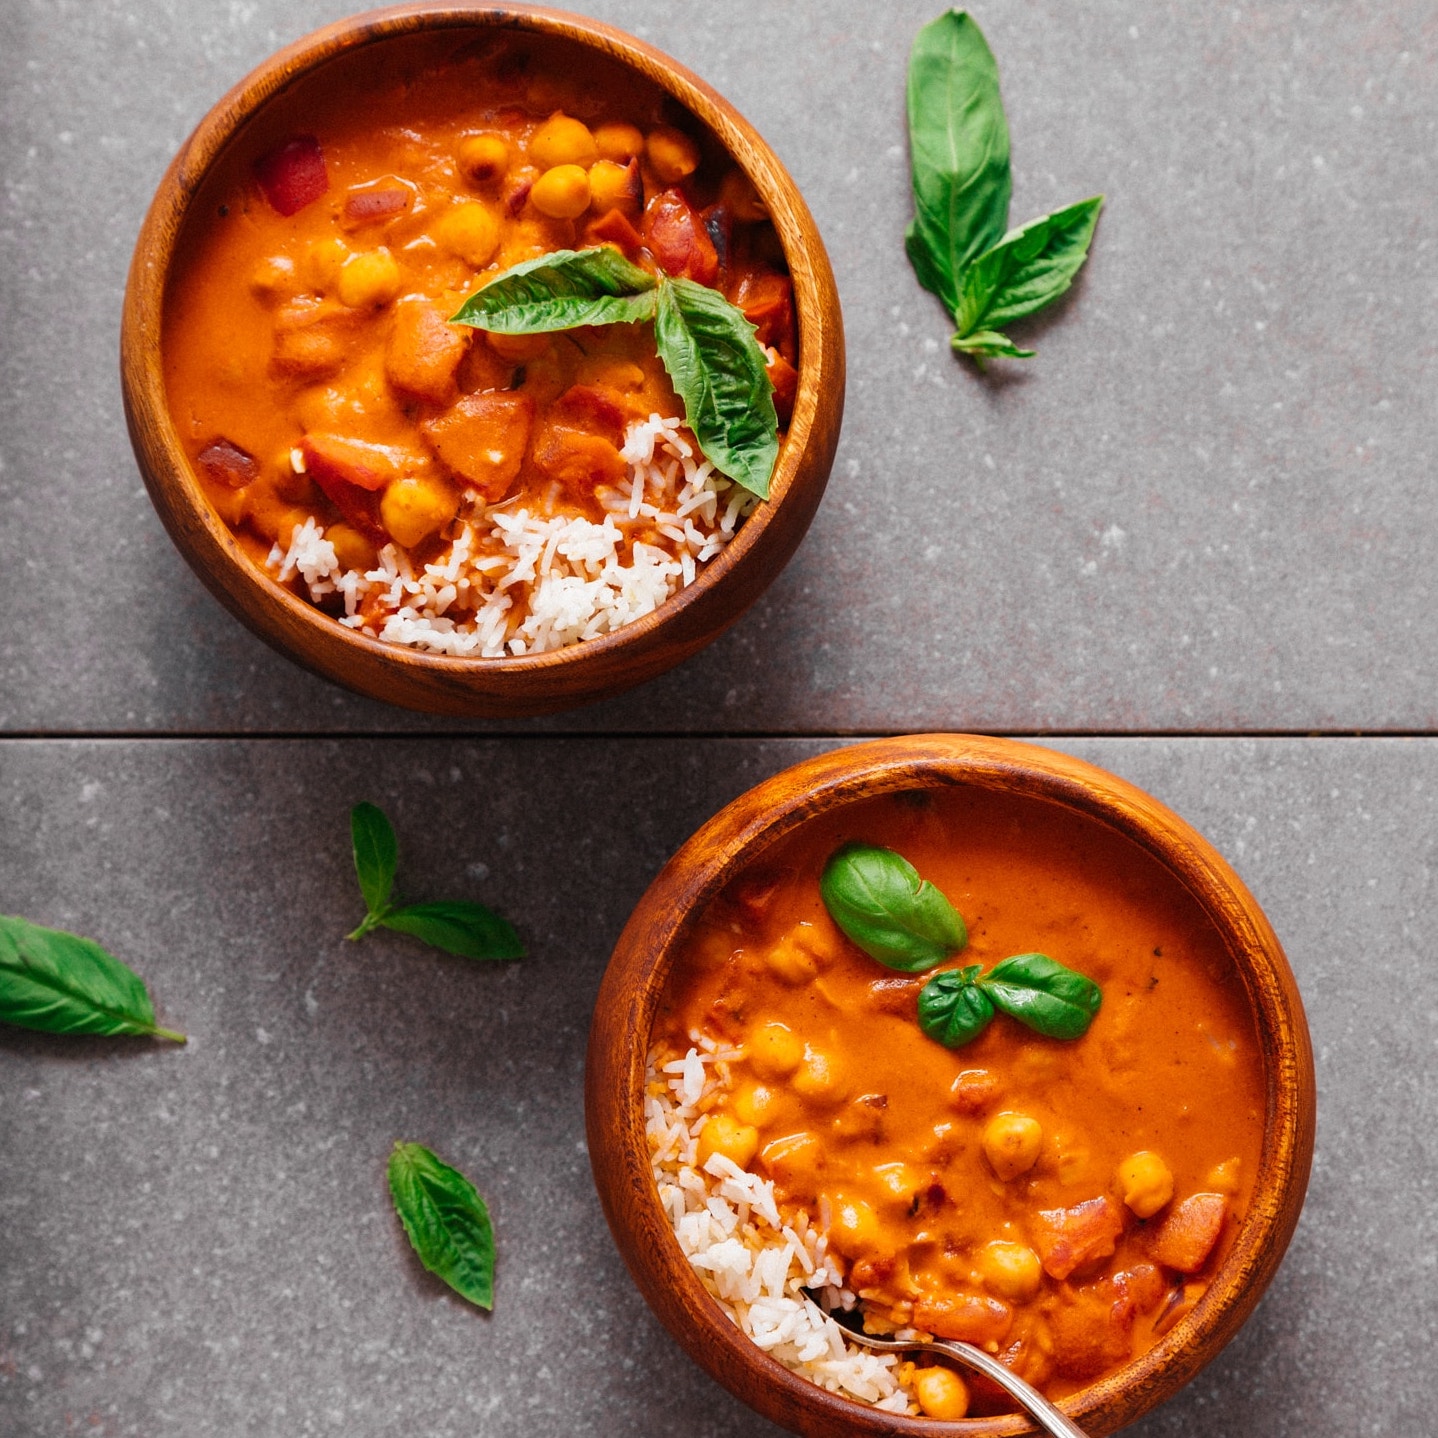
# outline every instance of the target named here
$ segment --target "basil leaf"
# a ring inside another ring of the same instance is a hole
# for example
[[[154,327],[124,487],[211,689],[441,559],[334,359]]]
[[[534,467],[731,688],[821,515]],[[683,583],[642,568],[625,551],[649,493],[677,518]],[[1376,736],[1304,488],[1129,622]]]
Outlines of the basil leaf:
[[[911,52],[908,75],[907,105],[915,218],[906,231],[906,250],[921,284],[940,297],[951,314],[958,310],[962,272],[972,259],[997,243],[1006,230],[1011,190],[1008,129],[1000,95],[996,62],[978,26],[966,12],[951,10],[921,29]]]
[[[363,802],[351,809],[350,821],[354,863],[363,897],[371,916],[383,911],[390,897],[397,861],[397,842],[393,828],[384,813],[374,805]]]
[[[979,982],[995,1006],[1043,1035],[1059,1039],[1077,1039],[1085,1034],[1102,1001],[1101,989],[1093,981],[1038,952],[1010,957],[999,963]]]
[[[718,470],[761,499],[768,499],[770,478],[778,455],[777,418],[765,355],[755,337],[755,327],[722,294],[690,280],[665,278],[660,282],[655,317],[655,335],[659,355],[686,410],[686,421],[705,455]]]
[[[1096,196],[1043,216],[1007,234],[996,246],[979,256],[964,273],[957,322],[960,335],[967,336],[978,330],[991,330],[1046,307],[1066,291],[1085,260],[1104,197]]]
[[[492,1309],[495,1250],[493,1231],[486,1205],[468,1179],[420,1144],[397,1142],[389,1158],[387,1175],[394,1206],[420,1263],[463,1297],[488,1311]]]
[[[951,339],[951,347],[956,351],[970,354],[976,357],[1003,357],[1024,358],[1033,357],[1037,351],[1021,349],[1006,336],[996,332],[985,330],[966,336],[955,335]]]
[[[921,1029],[929,1037],[950,1048],[959,1048],[977,1038],[992,1020],[995,1010],[992,1001],[975,982],[981,966],[973,965],[960,970],[941,973],[927,982],[918,997],[918,1018]]]
[[[139,975],[91,940],[62,931],[46,928],[18,917],[0,916],[0,1022],[52,1033],[155,1036],[185,1043],[185,1035],[158,1026],[149,993]]]
[[[450,322],[505,334],[545,333],[583,326],[646,320],[654,315],[656,278],[607,245],[579,251],[560,250],[517,265],[498,275],[466,301]]]
[[[448,953],[477,960],[505,960],[523,958],[525,951],[517,933],[507,921],[483,905],[462,901],[422,903],[388,910],[377,921],[384,927],[405,933]]]
[[[964,921],[940,890],[921,878],[910,863],[891,849],[853,842],[838,849],[828,860],[819,883],[826,910],[842,930],[863,952],[889,967],[912,973],[932,968],[964,947],[967,937]]]

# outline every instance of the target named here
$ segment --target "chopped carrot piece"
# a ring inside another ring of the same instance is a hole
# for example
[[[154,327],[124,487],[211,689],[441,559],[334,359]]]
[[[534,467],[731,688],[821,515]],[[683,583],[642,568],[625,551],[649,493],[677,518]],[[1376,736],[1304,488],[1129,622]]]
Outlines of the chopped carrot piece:
[[[1204,1266],[1217,1243],[1227,1211],[1227,1199],[1223,1194],[1197,1193],[1174,1206],[1152,1237],[1149,1250],[1156,1261],[1166,1267],[1186,1274],[1196,1272]]]

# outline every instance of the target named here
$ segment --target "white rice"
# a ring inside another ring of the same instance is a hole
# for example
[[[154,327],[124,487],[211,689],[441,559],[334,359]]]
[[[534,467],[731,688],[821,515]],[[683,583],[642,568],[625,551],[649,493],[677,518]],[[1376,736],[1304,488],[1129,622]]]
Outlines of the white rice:
[[[845,1287],[842,1263],[829,1254],[825,1237],[802,1210],[786,1225],[777,1207],[772,1183],[716,1154],[699,1170],[696,1144],[715,1096],[729,1086],[729,1063],[738,1054],[720,1050],[712,1038],[696,1035],[684,1058],[661,1063],[662,1054],[652,1055],[646,1091],[646,1125],[658,1193],[681,1247],[709,1292],[741,1331],[779,1362],[825,1389],[901,1415],[919,1412],[897,1377],[900,1358],[847,1343],[842,1328],[824,1309],[853,1309],[858,1298]],[[822,1308],[805,1290],[821,1293]]]
[[[298,579],[313,601],[338,592],[346,608],[340,623],[385,641],[455,656],[500,657],[544,652],[609,633],[650,612],[696,579],[700,568],[723,549],[755,502],[753,495],[715,471],[698,453],[681,420],[656,414],[628,426],[622,451],[629,477],[610,500],[602,523],[563,511],[563,506],[512,508],[513,499],[488,506],[473,490],[467,494],[449,550],[416,574],[397,545],[384,546],[375,569],[342,571],[333,546],[312,518],[294,531],[287,549],[274,545],[266,566],[281,583]]]

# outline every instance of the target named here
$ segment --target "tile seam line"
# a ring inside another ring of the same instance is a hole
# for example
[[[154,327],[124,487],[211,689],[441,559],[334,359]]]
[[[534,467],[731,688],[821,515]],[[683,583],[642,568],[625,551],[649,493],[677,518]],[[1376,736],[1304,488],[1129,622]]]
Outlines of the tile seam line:
[[[634,731],[425,730],[252,732],[241,730],[158,731],[152,730],[19,730],[0,734],[0,745],[40,742],[237,742],[273,743],[407,741],[520,741],[530,743],[565,741],[707,741],[856,740],[938,732],[962,733],[1036,741],[1051,740],[1346,740],[1395,741],[1438,738],[1438,729],[1154,729],[1150,730],[1046,729],[917,726],[904,728],[866,728],[823,730],[768,730],[734,731],[674,730]]]

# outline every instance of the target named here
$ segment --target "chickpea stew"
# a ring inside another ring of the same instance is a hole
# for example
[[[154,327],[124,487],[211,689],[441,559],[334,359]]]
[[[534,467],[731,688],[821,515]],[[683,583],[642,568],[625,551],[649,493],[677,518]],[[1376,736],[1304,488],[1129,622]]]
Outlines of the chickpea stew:
[[[621,323],[548,334],[487,334],[450,322],[466,299],[501,271],[551,252],[610,245],[645,271],[714,288],[755,326],[782,425],[795,394],[798,337],[791,284],[777,237],[749,180],[694,117],[631,71],[553,37],[489,31],[420,34],[340,57],[273,99],[207,176],[180,240],[166,300],[162,352],[171,413],[204,494],[253,562],[353,630],[435,652],[485,658],[538,652],[609,632],[663,603],[723,549],[756,500],[704,459],[646,325]]]
[[[1251,1198],[1263,1139],[1264,1078],[1247,996],[1218,934],[1177,880],[1129,841],[1055,805],[966,789],[867,798],[806,824],[736,879],[705,911],[673,967],[653,1035],[656,1075],[702,1059],[707,1075],[692,1166],[715,1182],[734,1167],[771,1184],[780,1222],[803,1239],[812,1224],[825,1239],[806,1259],[831,1271],[812,1285],[833,1308],[857,1307],[867,1330],[963,1339],[982,1345],[1054,1399],[1111,1375],[1155,1345],[1197,1302],[1228,1250]],[[1013,1022],[994,1023],[956,1051],[925,1037],[917,1023],[917,997],[930,975],[896,973],[877,964],[845,937],[824,907],[818,881],[832,853],[848,841],[891,846],[949,898],[968,922],[968,945],[948,966],[994,963],[1039,948],[1101,985],[1104,1000],[1083,1037],[1056,1041]],[[982,1378],[908,1364],[897,1371],[909,1411],[940,1418],[1009,1411],[1009,1400]]]

